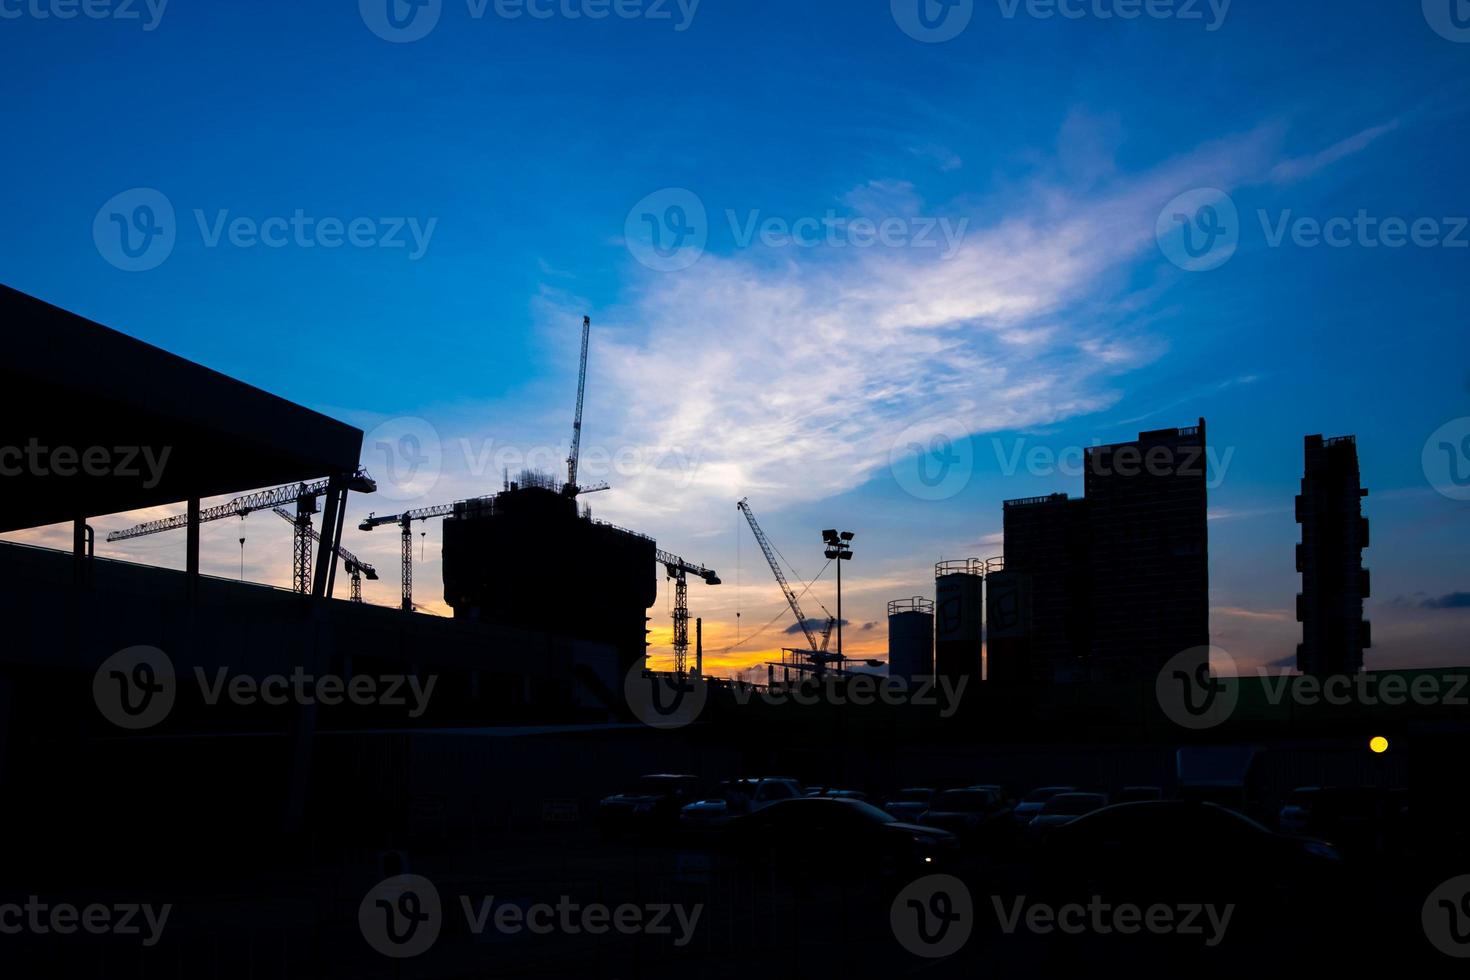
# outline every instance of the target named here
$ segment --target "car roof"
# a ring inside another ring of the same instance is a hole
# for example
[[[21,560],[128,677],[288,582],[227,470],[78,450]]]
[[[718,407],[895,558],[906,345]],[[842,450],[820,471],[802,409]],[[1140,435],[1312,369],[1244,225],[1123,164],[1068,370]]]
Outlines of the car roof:
[[[1111,804],[1081,817],[1070,826],[1075,827],[1083,825],[1083,821],[1090,821],[1124,812],[1185,812],[1189,811],[1214,812],[1234,818],[1242,823],[1267,834],[1273,834],[1271,830],[1252,818],[1230,808],[1206,801],[1182,800],[1147,800]]]

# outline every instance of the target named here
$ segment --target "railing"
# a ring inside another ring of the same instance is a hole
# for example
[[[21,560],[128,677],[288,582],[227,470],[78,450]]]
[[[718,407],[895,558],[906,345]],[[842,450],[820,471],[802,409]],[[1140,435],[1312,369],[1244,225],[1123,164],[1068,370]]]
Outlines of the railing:
[[[953,575],[972,575],[980,577],[996,572],[1004,570],[1004,557],[993,557],[985,559],[977,558],[940,562],[935,565],[935,575],[937,579]]]
[[[590,518],[585,518],[592,524],[603,527],[652,542],[656,541],[655,539],[643,533],[635,531],[598,519]]]
[[[1004,501],[1004,508],[1029,506],[1069,500],[1069,496],[1065,493],[1058,493],[1049,495]]]
[[[914,598],[890,601],[888,605],[888,616],[892,616],[904,613],[916,612],[933,615],[935,607],[934,601],[921,597],[912,597]]]

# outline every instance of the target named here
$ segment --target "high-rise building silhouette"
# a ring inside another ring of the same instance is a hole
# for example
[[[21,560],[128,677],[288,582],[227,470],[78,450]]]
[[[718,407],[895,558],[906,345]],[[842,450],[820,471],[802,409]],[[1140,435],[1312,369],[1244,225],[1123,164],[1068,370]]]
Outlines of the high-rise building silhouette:
[[[1086,501],[1056,494],[1050,496],[1008,501],[1004,503],[1004,569],[989,576],[988,680],[1004,683],[1049,683],[1056,680],[1085,680],[1088,645],[1089,570]]]
[[[1208,645],[1207,467],[1204,419],[1197,426],[1141,433],[1136,441],[1092,448],[1085,454],[1084,498],[1077,499],[1061,494],[1005,502],[1004,570],[988,577],[988,681],[1035,683],[1151,679],[1173,656]]]
[[[1090,664],[1094,677],[1124,680],[1155,676],[1165,663],[1184,651],[1209,645],[1206,426],[1202,417],[1197,426],[1141,433],[1137,441],[1094,448],[1087,453],[1084,480],[1088,530],[1092,635]]]
[[[1369,546],[1369,525],[1361,510],[1361,500],[1369,494],[1361,485],[1356,443],[1354,436],[1327,439],[1315,434],[1305,438],[1305,467],[1300,494],[1296,499],[1296,520],[1302,527],[1302,540],[1296,550],[1296,567],[1302,578],[1302,591],[1297,598],[1297,620],[1302,623],[1302,640],[1297,649],[1297,668],[1305,674],[1321,676],[1360,673],[1363,668],[1363,651],[1371,646],[1370,624],[1363,619],[1363,602],[1369,595],[1369,573],[1362,565],[1362,550]]]

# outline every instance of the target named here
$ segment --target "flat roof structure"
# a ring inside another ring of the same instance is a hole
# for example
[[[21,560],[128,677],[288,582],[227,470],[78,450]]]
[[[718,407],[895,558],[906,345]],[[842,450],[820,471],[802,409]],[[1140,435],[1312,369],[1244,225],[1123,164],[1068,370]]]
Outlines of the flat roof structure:
[[[7,346],[0,364],[0,481],[5,505],[0,511],[1,532],[350,473],[358,467],[363,431],[8,287],[0,286],[0,322]],[[105,476],[85,472],[89,451],[94,472],[106,453]]]

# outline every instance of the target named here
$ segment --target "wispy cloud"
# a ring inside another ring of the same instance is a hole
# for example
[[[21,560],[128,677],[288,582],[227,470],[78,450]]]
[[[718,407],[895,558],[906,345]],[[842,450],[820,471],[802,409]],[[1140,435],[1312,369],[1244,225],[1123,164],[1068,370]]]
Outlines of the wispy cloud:
[[[1126,268],[1151,257],[1158,210],[1179,192],[1202,185],[1232,186],[1268,171],[1275,131],[1260,130],[1212,143],[1132,177],[1110,179],[1081,194],[1064,181],[1036,180],[1022,196],[1008,199],[1005,219],[971,231],[948,261],[915,249],[756,251],[707,256],[686,272],[644,278],[620,321],[641,326],[638,341],[602,341],[596,355],[601,384],[616,388],[619,417],[600,419],[631,444],[686,447],[702,461],[689,486],[675,487],[672,474],[647,473],[623,483],[610,511],[670,516],[700,512],[700,503],[753,494],[773,507],[822,499],[853,489],[884,470],[896,441],[911,427],[944,421],[971,434],[1034,426],[1105,409],[1116,402],[1115,378],[1166,350],[1159,338],[1134,327],[1121,284]],[[902,183],[876,180],[856,192],[863,202],[914,193]]]
[[[1383,136],[1398,129],[1401,123],[1397,118],[1386,123],[1370,127],[1340,141],[1315,154],[1285,160],[1277,164],[1271,171],[1271,181],[1280,184],[1291,183],[1311,176],[1340,161],[1363,151]]]
[[[1428,610],[1449,610],[1470,609],[1470,592],[1452,592],[1437,596],[1430,596],[1420,593],[1409,597],[1401,596],[1391,600],[1391,605],[1401,608],[1412,608]]]

